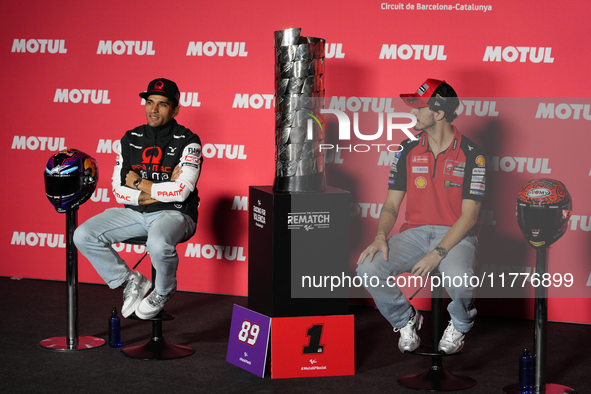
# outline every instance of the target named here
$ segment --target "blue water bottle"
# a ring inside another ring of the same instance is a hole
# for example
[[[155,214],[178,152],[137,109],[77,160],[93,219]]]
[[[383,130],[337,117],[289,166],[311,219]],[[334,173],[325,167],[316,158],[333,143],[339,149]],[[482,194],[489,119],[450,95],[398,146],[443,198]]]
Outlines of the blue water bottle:
[[[527,394],[532,393],[533,387],[533,357],[529,352],[526,347],[519,359],[519,394]]]
[[[108,320],[109,326],[109,346],[113,348],[121,346],[121,336],[120,319],[117,314],[117,310],[114,306]]]

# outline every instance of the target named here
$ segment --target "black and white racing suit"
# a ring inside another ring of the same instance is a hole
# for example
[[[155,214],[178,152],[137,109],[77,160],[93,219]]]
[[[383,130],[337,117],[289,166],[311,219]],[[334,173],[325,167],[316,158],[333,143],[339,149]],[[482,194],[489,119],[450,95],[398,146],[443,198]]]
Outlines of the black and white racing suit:
[[[111,245],[136,237],[148,237],[146,245],[156,272],[155,290],[160,294],[168,294],[176,289],[176,273],[179,259],[176,250],[176,245],[194,235],[198,214],[199,199],[197,185],[201,170],[202,160],[202,148],[200,138],[188,129],[180,125],[173,119],[162,127],[156,128],[144,125],[127,132],[121,140],[121,152],[118,156],[112,178],[112,188],[117,202],[124,204],[126,208],[111,208],[91,218],[77,228],[74,236],[75,244],[81,252],[92,264],[99,274],[112,289],[120,286],[128,277],[130,270],[126,263],[115,251]],[[137,172],[142,178],[152,181],[151,197],[159,202],[139,206],[138,200],[141,191],[126,186],[125,177],[130,170]],[[178,164],[183,167],[178,178],[171,182],[172,172]]]

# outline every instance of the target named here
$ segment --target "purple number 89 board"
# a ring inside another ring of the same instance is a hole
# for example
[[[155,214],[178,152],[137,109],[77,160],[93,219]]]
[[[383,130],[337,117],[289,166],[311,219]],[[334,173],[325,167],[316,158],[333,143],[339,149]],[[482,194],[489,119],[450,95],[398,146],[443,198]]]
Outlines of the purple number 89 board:
[[[264,377],[271,321],[271,318],[234,304],[231,324],[229,341],[226,361],[258,376]]]

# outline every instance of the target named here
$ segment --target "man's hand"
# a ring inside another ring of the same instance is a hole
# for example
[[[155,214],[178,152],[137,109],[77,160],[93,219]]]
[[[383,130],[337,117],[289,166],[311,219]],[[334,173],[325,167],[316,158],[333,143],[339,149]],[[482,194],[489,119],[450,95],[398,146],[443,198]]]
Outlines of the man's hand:
[[[437,252],[438,251],[434,250],[433,251],[424,256],[419,262],[417,262],[411,270],[411,273],[416,276],[425,276],[430,273],[437,268],[442,258]]]
[[[146,205],[153,204],[159,201],[152,199],[150,194],[142,190],[138,199],[138,205]],[[136,189],[134,185],[134,181],[141,178],[137,173],[133,171],[129,171],[126,176],[126,185],[132,189]]]
[[[174,168],[171,178],[171,181],[174,181],[179,178],[179,177],[182,172],[182,166],[178,165]]]
[[[138,196],[138,201],[139,205],[147,205],[152,204],[158,202],[157,200],[151,198],[151,196],[147,193],[143,191],[140,194],[139,198]]]
[[[153,199],[150,194],[144,190],[142,190],[138,200],[139,205],[147,205],[159,202],[157,200]],[[126,176],[126,185],[131,188],[135,189],[134,184],[133,184],[135,180],[140,179],[140,175],[133,171],[129,171]],[[179,178],[179,177],[182,172],[182,166],[177,165],[173,171],[170,181],[174,181]],[[145,180],[141,185],[143,189],[151,188],[152,182]],[[146,184],[146,188],[143,188],[144,184]]]
[[[375,239],[373,243],[368,246],[361,254],[358,260],[357,265],[361,264],[368,255],[369,257],[369,261],[371,262],[375,254],[380,251],[382,252],[385,260],[389,259],[388,258],[388,244],[386,238],[383,234],[378,234]]]
[[[126,176],[126,185],[131,188],[135,189],[134,185],[133,184],[136,179],[140,178],[140,175],[133,171],[129,171]]]

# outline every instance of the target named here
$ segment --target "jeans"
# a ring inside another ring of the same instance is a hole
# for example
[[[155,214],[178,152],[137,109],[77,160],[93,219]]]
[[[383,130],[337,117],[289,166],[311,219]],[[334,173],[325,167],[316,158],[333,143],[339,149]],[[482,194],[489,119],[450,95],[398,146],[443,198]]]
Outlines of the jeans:
[[[376,286],[368,286],[367,289],[372,296],[378,309],[394,328],[401,328],[405,326],[410,318],[412,306],[398,287],[389,287],[387,280],[390,276],[394,276],[405,272],[409,272],[416,263],[439,244],[450,228],[446,226],[427,225],[406,230],[389,238],[388,243],[388,260],[384,259],[383,253],[377,252],[370,263],[368,256],[357,268],[357,274],[362,277],[366,275],[370,277],[374,276],[380,279]],[[464,333],[468,332],[473,325],[477,313],[473,301],[475,288],[469,286],[469,278],[473,275],[478,243],[476,234],[472,230],[455,246],[451,249],[446,257],[439,263],[438,270],[444,275],[452,278],[457,277],[464,278],[464,274],[468,276],[468,281],[462,280],[462,287],[454,287],[453,281],[444,281],[445,288],[452,300],[447,308],[456,329]],[[388,283],[392,286],[392,280]]]
[[[176,245],[194,234],[196,225],[190,217],[179,212],[169,210],[147,213],[142,213],[128,208],[110,208],[86,221],[75,230],[74,237],[74,242],[79,251],[89,260],[97,272],[111,289],[116,288],[123,284],[131,271],[127,264],[111,246],[131,238],[147,236],[146,248],[150,255],[151,260],[157,274],[154,286],[157,293],[164,295],[176,290],[176,275],[179,259],[176,250]]]

